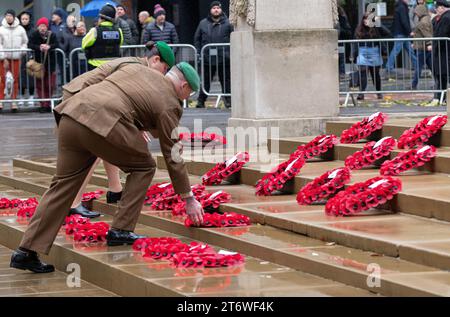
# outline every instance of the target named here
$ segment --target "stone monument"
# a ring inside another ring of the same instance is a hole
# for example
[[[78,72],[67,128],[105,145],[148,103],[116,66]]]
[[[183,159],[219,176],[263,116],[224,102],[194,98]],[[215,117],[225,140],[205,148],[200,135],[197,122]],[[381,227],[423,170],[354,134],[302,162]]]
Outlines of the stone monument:
[[[337,5],[335,0],[232,0],[230,4],[230,18],[235,27],[231,39],[232,116],[229,120],[229,127],[255,127],[279,127],[280,137],[311,135],[318,134],[324,131],[326,121],[335,118],[338,114],[339,83],[338,66],[338,33],[334,27],[337,22]]]

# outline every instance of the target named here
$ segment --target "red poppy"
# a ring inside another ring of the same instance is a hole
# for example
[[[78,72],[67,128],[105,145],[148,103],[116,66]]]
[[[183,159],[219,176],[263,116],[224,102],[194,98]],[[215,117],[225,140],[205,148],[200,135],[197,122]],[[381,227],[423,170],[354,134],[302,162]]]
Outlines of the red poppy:
[[[408,129],[402,134],[399,140],[398,145],[399,149],[407,148],[411,149],[417,146],[422,145],[428,141],[430,137],[431,137],[441,130],[443,126],[447,123],[448,119],[447,115],[438,115],[434,116],[428,117],[419,122],[414,128]]]

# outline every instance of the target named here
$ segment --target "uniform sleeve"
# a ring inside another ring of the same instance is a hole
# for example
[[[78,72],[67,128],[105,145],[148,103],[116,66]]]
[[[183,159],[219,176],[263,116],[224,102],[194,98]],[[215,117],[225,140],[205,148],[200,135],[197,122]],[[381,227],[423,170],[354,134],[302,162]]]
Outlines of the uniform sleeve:
[[[179,117],[175,111],[171,111],[167,110],[159,116],[156,124],[159,136],[160,145],[174,189],[177,194],[182,194],[189,193],[191,189],[190,186],[187,170],[184,161],[177,155],[179,151],[176,145],[178,141],[178,136],[172,135],[179,124]],[[176,154],[172,156],[172,150]]]
[[[85,49],[94,45],[95,41],[96,41],[97,33],[96,28],[91,28],[89,32],[83,37],[82,42],[82,48]]]

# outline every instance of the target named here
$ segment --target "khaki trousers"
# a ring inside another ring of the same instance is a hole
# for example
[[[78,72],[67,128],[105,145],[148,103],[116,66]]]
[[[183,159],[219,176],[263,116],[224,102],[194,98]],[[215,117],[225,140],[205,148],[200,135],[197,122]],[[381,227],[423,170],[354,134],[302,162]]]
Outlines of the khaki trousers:
[[[67,116],[63,116],[60,122],[58,132],[58,148],[57,171],[49,188],[43,196],[35,213],[31,220],[20,245],[21,247],[41,253],[48,254],[53,243],[68,213],[72,203],[78,191],[97,157],[113,164],[128,174],[120,203],[112,224],[112,228],[130,231],[134,231],[144,201],[147,189],[151,182],[155,172],[156,164],[148,150],[147,145],[138,129],[129,125],[125,129],[119,122],[112,132],[117,129],[115,134],[134,142],[112,142],[97,134]],[[123,130],[128,135],[123,135]]]

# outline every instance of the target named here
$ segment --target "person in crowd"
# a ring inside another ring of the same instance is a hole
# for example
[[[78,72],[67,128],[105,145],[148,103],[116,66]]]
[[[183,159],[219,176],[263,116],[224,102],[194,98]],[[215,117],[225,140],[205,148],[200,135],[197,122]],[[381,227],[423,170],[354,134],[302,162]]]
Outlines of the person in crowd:
[[[154,22],[154,18],[150,16],[149,12],[147,11],[143,11],[139,13],[139,21],[141,25],[142,32],[141,33],[140,40],[140,44],[144,44],[146,43],[144,40],[144,31],[150,23]]]
[[[198,227],[203,223],[204,211],[201,205],[195,198],[192,192],[186,166],[183,160],[178,158],[174,159],[174,151],[178,141],[173,138],[173,131],[179,126],[183,111],[182,102],[199,89],[199,77],[195,69],[187,63],[181,62],[175,66],[165,75],[138,63],[131,63],[124,65],[101,82],[85,89],[58,106],[55,111],[60,118],[58,125],[58,153],[57,172],[52,184],[43,196],[24,234],[19,246],[11,257],[10,267],[40,273],[54,272],[54,266],[43,262],[39,259],[38,253],[49,254],[54,241],[69,211],[70,206],[77,192],[98,157],[119,166],[128,176],[124,189],[123,196],[106,238],[109,247],[131,245],[137,240],[146,237],[134,233],[148,187],[155,173],[156,163],[148,149],[148,141],[143,135],[148,131],[154,130],[158,131],[159,142],[175,192],[185,201],[187,217]],[[100,110],[92,112],[94,108]]]
[[[166,11],[162,8],[160,4],[156,4],[154,8],[154,16],[155,22],[148,24],[144,30],[143,41],[145,43],[149,41],[153,41],[155,42],[159,41],[163,41],[169,44],[178,44],[179,42],[178,34],[174,25],[166,20]]]
[[[49,27],[51,32],[56,35],[58,43],[58,47],[63,50],[66,51],[66,31],[67,25],[63,22],[67,19],[67,14],[64,10],[60,8],[56,8],[53,12],[52,15],[51,22]]]
[[[338,28],[339,36],[339,40],[348,40],[352,38],[352,29],[347,15],[345,11],[342,6],[338,6],[338,14],[339,22],[337,26]],[[346,72],[345,71],[345,45],[343,45],[339,47],[339,73],[341,77],[344,77]]]
[[[233,31],[233,27],[222,9],[222,5],[220,1],[213,1],[210,6],[210,11],[208,17],[202,20],[199,24],[194,37],[194,45],[199,53],[204,45],[214,43],[230,43],[230,36]],[[199,56],[203,59],[206,70],[203,75],[204,77],[204,86],[205,91],[209,91],[212,78],[214,77],[217,71],[221,83],[223,92],[226,93],[231,93],[230,72],[230,53],[229,48],[219,48],[205,51],[205,56]],[[202,90],[199,95],[197,107],[204,109],[207,96]],[[225,97],[225,105],[227,108],[231,107],[231,101],[229,97]]]
[[[86,34],[86,27],[84,22],[80,20],[76,25],[75,31],[68,44],[68,51],[71,52],[76,49],[82,47],[82,41]],[[73,76],[74,78],[86,72],[87,68],[85,62],[81,62],[79,58],[80,53],[74,53],[72,61],[72,65],[69,66],[72,67]]]
[[[5,16],[0,26],[0,101],[5,99],[5,91],[7,72],[11,72],[14,83],[10,94],[6,99],[16,99],[19,90],[20,72],[20,64],[22,56],[27,53],[18,51],[14,52],[1,52],[4,49],[16,49],[18,50],[27,48],[28,38],[25,29],[21,26],[14,10],[10,9],[5,12]],[[18,105],[16,102],[12,102],[11,109],[15,113],[18,109]],[[3,104],[0,102],[0,110],[3,110]]]
[[[128,16],[126,10],[126,8],[122,5],[117,5],[116,8],[116,12],[118,17],[126,21],[129,26],[131,32],[132,38],[132,44],[130,45],[135,45],[139,44],[139,34],[135,21]]]
[[[34,51],[34,57],[36,62],[42,64],[44,69],[42,78],[36,80],[36,89],[38,97],[42,99],[47,99],[51,98],[56,87],[56,56],[54,50],[59,47],[57,37],[53,32],[49,31],[49,22],[46,17],[42,17],[37,22],[37,30],[33,32],[29,40],[28,47]],[[45,101],[41,103],[40,112],[51,112],[51,101]]]
[[[354,50],[357,55],[357,64],[359,68],[360,84],[361,91],[365,91],[367,87],[367,72],[370,72],[371,77],[377,91],[381,91],[381,84],[380,69],[383,63],[382,56],[382,48],[379,42],[359,42],[355,50]],[[366,13],[361,20],[355,32],[355,38],[359,40],[389,38],[391,34],[384,26],[378,27],[371,27],[368,14]],[[364,100],[364,94],[359,94],[357,98],[359,100]],[[383,95],[380,93],[376,94],[378,99],[383,99]]]
[[[116,14],[116,10],[114,6],[107,4],[100,9],[98,25],[90,30],[82,40],[82,47],[88,60],[88,69],[91,70],[103,64],[112,59],[120,57],[120,47],[124,42],[124,37],[122,33],[122,29],[114,25]]]
[[[398,0],[395,4],[395,10],[393,28],[393,34],[395,38],[400,39],[404,39],[410,37],[412,32],[411,27],[409,16],[409,10],[408,6],[409,0]],[[412,64],[412,68],[415,68],[417,64],[417,61],[415,53],[411,45],[411,41],[396,41],[387,61],[386,66],[386,70],[387,74],[392,73],[395,67],[397,56],[401,53],[403,49],[407,52],[411,60]]]
[[[104,64],[94,70],[84,74],[73,80],[68,84],[63,87],[63,102],[77,94],[92,85],[99,83],[121,67],[129,63],[138,63],[164,74],[175,64],[175,57],[171,48],[164,42],[147,42],[144,58],[130,57],[119,58]],[[108,203],[117,203],[122,198],[122,186],[119,173],[119,169],[115,166],[105,161],[103,162],[108,180],[108,190],[106,197]],[[98,212],[88,210],[81,204],[83,192],[86,192],[86,188],[95,169],[100,160],[96,160],[98,161],[94,164],[79,191],[70,209],[70,214],[78,214],[84,217],[93,218],[100,216]]]
[[[413,48],[416,50],[417,54],[418,65],[415,70],[414,78],[412,82],[412,87],[415,91],[418,85],[420,74],[424,65],[427,65],[430,70],[432,70],[432,41],[424,41],[419,39],[424,38],[433,38],[433,29],[430,15],[427,6],[422,4],[415,7],[415,14],[418,18],[418,22],[414,30],[413,34],[413,38],[417,40],[413,42]]]
[[[52,12],[51,22],[49,27],[51,32],[56,35],[58,46],[58,48],[62,50],[67,55],[68,36],[67,31],[67,26],[65,22],[67,18],[67,12],[61,8],[57,8]],[[65,63],[64,56],[60,53],[56,53],[57,68],[57,72],[58,72],[57,76],[58,86],[62,86],[65,83],[63,74],[64,74]]]
[[[21,65],[21,92],[22,96],[25,96],[28,90],[29,101],[28,102],[28,106],[34,106],[34,81],[33,77],[28,75],[26,69],[26,64],[28,60],[32,58],[32,53],[28,53],[22,56]],[[30,39],[31,35],[35,30],[35,29],[31,21],[31,13],[24,11],[19,16],[19,20],[21,25],[25,30],[27,34],[27,38]]]
[[[448,87],[449,66],[450,52],[450,42],[446,40],[435,40],[432,45],[433,59],[433,68],[437,90],[445,91]],[[445,0],[436,0],[436,11],[437,15],[433,20],[433,37],[440,38],[446,38],[450,37],[450,4]],[[431,105],[438,105],[440,101],[440,93],[436,93]]]
[[[115,22],[115,27],[121,29],[122,34],[123,38],[123,45],[134,45],[133,38],[133,36],[129,25],[126,20],[125,20],[117,15],[117,11],[114,24]]]

